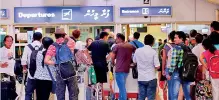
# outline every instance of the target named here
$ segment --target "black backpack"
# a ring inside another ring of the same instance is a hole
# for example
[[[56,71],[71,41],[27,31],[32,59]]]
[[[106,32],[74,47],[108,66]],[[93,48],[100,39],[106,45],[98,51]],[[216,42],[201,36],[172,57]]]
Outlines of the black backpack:
[[[37,65],[36,67],[36,60],[38,51],[39,51],[43,50],[43,46],[40,47],[36,46],[34,47],[30,44],[28,44],[28,46],[31,50],[32,52],[30,58],[30,62],[28,66],[29,72],[32,77],[34,77],[34,76],[36,69]]]
[[[190,48],[186,46],[180,46],[182,47],[184,52],[183,57],[183,66],[179,68],[179,75],[182,80],[188,82],[194,82],[196,78],[196,74],[198,67],[199,63],[198,65],[198,60],[197,56],[193,54]]]

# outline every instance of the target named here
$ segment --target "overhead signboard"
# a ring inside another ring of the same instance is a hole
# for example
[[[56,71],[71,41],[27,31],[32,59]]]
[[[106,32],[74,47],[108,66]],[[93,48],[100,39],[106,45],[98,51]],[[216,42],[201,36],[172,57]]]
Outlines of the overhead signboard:
[[[0,18],[8,18],[9,17],[8,14],[8,10],[6,9],[0,9]]]
[[[121,7],[120,10],[120,16],[126,17],[139,16],[171,16],[172,14],[172,7],[170,6],[150,6],[146,7]]]
[[[44,22],[53,23],[100,23],[113,22],[113,16],[114,18],[113,11],[113,6],[85,6],[81,7],[15,7],[14,10],[14,22],[17,23],[46,23]]]

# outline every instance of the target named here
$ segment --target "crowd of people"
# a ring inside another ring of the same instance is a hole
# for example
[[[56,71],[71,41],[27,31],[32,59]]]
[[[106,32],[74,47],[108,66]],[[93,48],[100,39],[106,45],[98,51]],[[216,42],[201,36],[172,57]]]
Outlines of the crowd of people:
[[[102,88],[100,88],[102,99],[104,99],[103,84],[108,82],[107,74],[110,70],[114,74],[117,85],[119,89],[119,100],[127,100],[126,81],[128,75],[132,70],[132,75],[134,79],[137,79],[138,83],[138,100],[155,100],[158,91],[163,93],[162,100],[178,100],[178,98],[184,98],[187,100],[219,100],[219,29],[219,22],[213,21],[210,26],[211,30],[211,34],[207,36],[199,33],[195,30],[191,30],[189,35],[181,31],[173,31],[168,34],[168,38],[163,42],[159,38],[159,49],[155,50],[153,46],[156,40],[151,34],[145,35],[143,43],[138,40],[140,37],[140,33],[136,31],[133,35],[133,39],[125,42],[126,38],[124,34],[118,33],[115,36],[106,32],[101,32],[97,39],[87,38],[85,47],[82,41],[80,41],[80,31],[75,29],[72,33],[72,36],[68,36],[65,32],[63,28],[57,28],[54,34],[56,41],[49,37],[43,37],[41,32],[35,32],[33,35],[33,42],[25,46],[21,60],[21,64],[23,69],[23,73],[27,73],[27,78],[25,86],[25,100],[32,100],[34,91],[36,90],[36,96],[37,100],[48,100],[51,92],[57,94],[57,100],[65,100],[66,86],[69,93],[69,100],[78,100],[79,88],[78,89],[77,73],[81,65],[86,65],[85,72],[90,66],[94,66],[96,77],[96,84]],[[15,86],[16,82],[13,65],[14,61],[12,48],[13,40],[12,36],[7,35],[4,39],[4,45],[1,49],[0,64],[1,68],[0,71],[2,80],[6,76],[10,76],[10,80],[13,84],[13,89],[16,90]],[[109,61],[114,66],[111,70],[108,66]],[[16,97],[16,92],[13,96]],[[158,78],[157,75],[157,70],[158,72]]]
[[[169,35],[169,42],[167,42],[163,48],[161,44],[159,51],[160,51],[159,57],[160,55],[160,61],[162,70],[161,71],[162,74],[160,78],[159,84],[162,84],[162,83],[166,81],[167,83],[168,89],[168,99],[166,96],[162,96],[164,100],[176,100],[179,98],[184,98],[187,100],[218,100],[219,95],[218,88],[218,78],[219,67],[218,69],[219,63],[218,64],[219,59],[218,52],[219,50],[218,45],[219,47],[219,42],[218,40],[219,36],[218,32],[219,28],[219,22],[213,21],[211,24],[210,28],[211,32],[209,36],[203,35],[199,33],[195,30],[191,30],[189,34],[185,34],[184,32],[176,31],[172,31]],[[196,64],[196,62],[192,60],[189,61],[194,63],[190,65],[198,65],[195,71],[193,71],[194,79],[192,81],[184,79],[183,76],[184,75],[181,68],[185,67],[185,69],[182,70],[187,70],[187,74],[188,74],[190,70],[186,69],[186,64],[187,64],[186,59],[191,59],[190,56],[186,56],[188,52],[190,52],[197,57],[197,61],[198,63]],[[185,95],[179,95],[179,92],[183,93]],[[165,88],[161,85],[159,87],[164,89]],[[185,51],[185,46],[189,48]],[[167,92],[163,91],[160,92],[165,92],[162,94],[166,94]],[[180,86],[182,86],[182,89],[180,89]],[[181,91],[179,90],[183,90],[183,92]],[[153,100],[155,99],[150,99]]]

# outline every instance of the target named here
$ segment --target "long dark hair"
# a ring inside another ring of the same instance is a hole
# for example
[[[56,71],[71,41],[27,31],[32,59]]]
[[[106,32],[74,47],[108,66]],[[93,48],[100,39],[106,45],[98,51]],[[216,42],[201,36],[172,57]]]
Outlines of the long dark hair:
[[[214,46],[209,38],[205,39],[202,43],[203,47],[207,50],[208,50],[213,54],[215,54],[216,49],[217,50],[215,46]]]
[[[44,49],[45,49],[47,50],[43,51],[42,55],[43,53],[43,61],[42,64],[44,68],[44,62],[43,64],[45,57],[45,56],[50,45],[52,45],[54,42],[52,38],[48,37],[44,37],[42,40],[42,42]]]

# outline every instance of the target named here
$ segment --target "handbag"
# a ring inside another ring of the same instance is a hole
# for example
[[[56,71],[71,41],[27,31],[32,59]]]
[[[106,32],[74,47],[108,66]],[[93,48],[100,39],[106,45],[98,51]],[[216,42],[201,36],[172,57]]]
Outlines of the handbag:
[[[132,70],[132,75],[135,80],[136,78],[137,80],[138,76],[137,64],[133,64],[133,60],[131,64]],[[139,48],[137,44],[133,41],[133,42],[137,49],[138,48]]]
[[[132,75],[134,79],[137,79],[138,77],[138,73],[137,66],[136,66],[132,68]]]
[[[209,72],[207,71],[205,74],[207,75],[204,75],[203,80],[199,81],[196,83],[195,96],[196,100],[212,100],[213,96],[212,91],[212,84],[211,84]]]
[[[54,94],[55,94],[56,88],[56,82],[53,76],[52,75],[51,71],[48,66],[49,65],[46,66],[50,76],[52,80],[52,88],[51,92]]]

